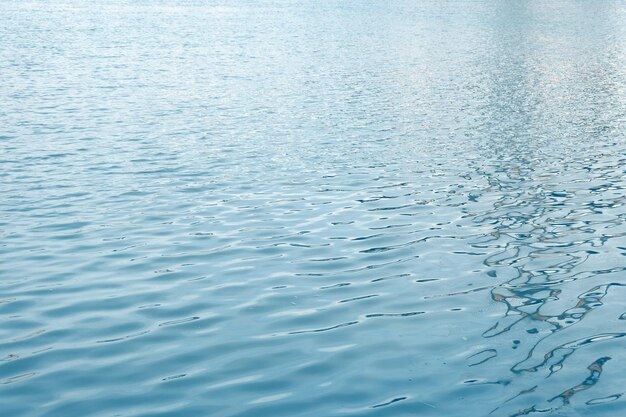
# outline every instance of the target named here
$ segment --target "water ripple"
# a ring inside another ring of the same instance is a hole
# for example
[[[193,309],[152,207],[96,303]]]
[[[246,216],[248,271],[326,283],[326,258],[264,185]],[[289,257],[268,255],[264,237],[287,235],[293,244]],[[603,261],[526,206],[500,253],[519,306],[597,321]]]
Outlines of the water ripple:
[[[88,2],[6,0],[0,3],[0,261],[0,394],[3,416],[391,416],[517,416],[534,414],[612,417],[624,414],[626,203],[626,11],[621,0],[564,2],[500,1],[445,2],[267,1],[96,0]]]

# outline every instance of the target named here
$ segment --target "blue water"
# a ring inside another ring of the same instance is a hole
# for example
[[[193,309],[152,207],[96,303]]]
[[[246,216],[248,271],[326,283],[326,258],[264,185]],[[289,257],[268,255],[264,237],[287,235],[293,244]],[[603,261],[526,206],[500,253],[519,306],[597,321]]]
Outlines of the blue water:
[[[626,1],[313,1],[175,0],[153,1],[6,0],[0,2],[0,416],[44,416],[210,416],[293,417],[377,416],[466,417],[538,415],[612,417],[626,415]]]

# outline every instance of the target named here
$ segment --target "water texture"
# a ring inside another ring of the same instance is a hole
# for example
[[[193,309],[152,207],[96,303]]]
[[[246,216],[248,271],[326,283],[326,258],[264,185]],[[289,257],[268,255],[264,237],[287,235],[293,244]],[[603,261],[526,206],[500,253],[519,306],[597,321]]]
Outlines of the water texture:
[[[0,407],[2,416],[239,416],[373,416],[468,417],[537,415],[612,417],[626,415],[626,190],[626,1],[587,1],[211,1],[26,1],[0,0]]]

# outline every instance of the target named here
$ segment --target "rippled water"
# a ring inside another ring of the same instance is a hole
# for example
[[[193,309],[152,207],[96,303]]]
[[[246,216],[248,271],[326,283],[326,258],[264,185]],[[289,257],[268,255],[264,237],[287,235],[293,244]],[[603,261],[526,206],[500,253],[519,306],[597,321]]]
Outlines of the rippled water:
[[[4,416],[524,416],[626,416],[626,276],[626,1],[263,1],[7,1],[0,2],[0,413]]]

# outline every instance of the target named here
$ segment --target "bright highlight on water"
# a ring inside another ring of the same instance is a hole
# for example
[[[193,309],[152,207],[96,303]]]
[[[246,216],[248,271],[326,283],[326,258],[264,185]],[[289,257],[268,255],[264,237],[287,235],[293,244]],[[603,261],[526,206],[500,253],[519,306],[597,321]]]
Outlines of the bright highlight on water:
[[[5,417],[273,417],[410,416],[429,417],[570,416],[617,417],[626,415],[626,1],[480,0],[475,1],[133,0],[0,1],[0,416]]]

